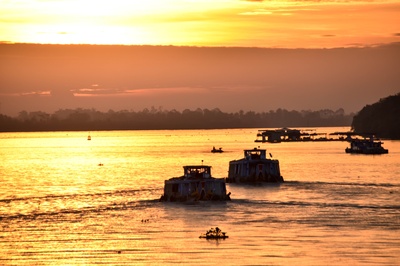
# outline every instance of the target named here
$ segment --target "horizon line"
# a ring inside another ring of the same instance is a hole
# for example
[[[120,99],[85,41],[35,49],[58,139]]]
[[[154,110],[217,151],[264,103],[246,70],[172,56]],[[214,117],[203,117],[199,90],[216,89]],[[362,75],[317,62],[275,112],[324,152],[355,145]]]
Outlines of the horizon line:
[[[337,49],[372,48],[395,45],[400,45],[400,41],[394,42],[385,43],[365,44],[351,44],[347,46],[323,47],[287,47],[281,46],[283,47],[272,46],[268,47],[260,46],[223,46],[217,45],[213,46],[211,45],[207,46],[197,45],[185,45],[163,44],[127,44],[117,43],[113,44],[83,43],[46,43],[24,42],[0,41],[0,45],[6,44],[7,45],[37,45],[66,46],[106,46],[137,47],[165,47],[188,48],[227,48],[260,49],[270,49],[293,50],[330,50]]]

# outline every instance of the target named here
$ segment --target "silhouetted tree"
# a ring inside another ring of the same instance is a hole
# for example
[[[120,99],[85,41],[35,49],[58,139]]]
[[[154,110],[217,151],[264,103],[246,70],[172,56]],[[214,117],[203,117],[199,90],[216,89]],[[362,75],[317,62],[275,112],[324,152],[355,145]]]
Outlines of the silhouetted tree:
[[[167,111],[160,108],[151,107],[151,109],[146,108],[137,112],[124,110],[118,111],[109,110],[108,112],[100,112],[94,109],[61,109],[50,115],[43,112],[31,112],[23,111],[15,118],[2,115],[0,118],[0,131],[33,131],[56,130],[83,130],[87,131],[96,130],[127,130],[150,129],[209,129],[232,128],[247,128],[286,127],[309,126],[346,126],[350,125],[353,114],[345,115],[344,110],[332,111],[327,109],[319,111],[290,111],[283,109],[279,109],[272,111],[259,113],[252,111],[245,112],[242,110],[235,113],[224,113],[218,107],[211,110],[198,108],[194,110],[186,109],[181,112],[175,110]]]
[[[400,139],[400,92],[398,94],[381,99],[378,102],[371,105],[366,105],[359,113],[354,116],[352,123],[352,128],[354,132],[362,134],[362,133],[375,134],[379,137],[386,138],[396,139]]]

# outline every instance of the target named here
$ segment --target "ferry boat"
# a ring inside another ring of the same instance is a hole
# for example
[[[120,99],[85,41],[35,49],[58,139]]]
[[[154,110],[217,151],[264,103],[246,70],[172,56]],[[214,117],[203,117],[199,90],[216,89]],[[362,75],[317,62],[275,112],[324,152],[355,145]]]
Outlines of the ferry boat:
[[[228,178],[226,180],[227,183],[254,183],[261,182],[276,183],[280,183],[284,182],[283,178],[280,172],[279,161],[274,159],[267,158],[266,153],[266,149],[253,148],[255,149],[244,150],[244,158],[237,160],[230,161],[229,164]],[[270,153],[270,157],[273,157]]]
[[[226,194],[226,184],[224,178],[215,178],[211,176],[211,166],[203,165],[190,165],[188,166],[183,166],[184,171],[184,175],[179,177],[174,177],[165,181],[164,190],[164,194],[161,196],[160,201],[174,202],[178,201],[180,202],[203,201],[225,201],[230,200],[230,193]]]
[[[387,154],[389,150],[382,147],[383,142],[379,141],[373,141],[375,140],[371,137],[370,139],[365,139],[361,140],[357,139],[354,139],[350,141],[350,147],[346,148],[345,151],[346,153],[363,154]]]

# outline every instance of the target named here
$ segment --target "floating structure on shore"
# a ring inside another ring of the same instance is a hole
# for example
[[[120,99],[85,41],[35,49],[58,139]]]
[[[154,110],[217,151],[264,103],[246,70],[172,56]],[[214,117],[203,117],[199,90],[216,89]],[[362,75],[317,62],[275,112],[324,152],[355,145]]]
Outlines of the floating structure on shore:
[[[205,233],[200,235],[199,238],[212,239],[225,239],[229,237],[226,234],[226,232],[222,232],[218,227],[214,228],[216,229],[212,228]]]
[[[253,148],[255,149],[244,150],[244,158],[237,160],[230,161],[229,164],[228,178],[226,180],[227,183],[254,183],[261,182],[276,183],[280,183],[284,182],[283,178],[280,172],[279,161],[275,159],[268,159],[266,155],[266,149]],[[272,154],[269,153],[270,157],[272,158]]]
[[[356,139],[352,139],[350,142],[350,147],[346,148],[345,151],[346,153],[361,154],[387,154],[389,150],[382,147],[383,142],[374,140],[372,136],[368,139],[361,139],[363,140]]]
[[[161,196],[160,201],[175,202],[212,201],[225,201],[230,200],[230,193],[226,194],[226,184],[224,178],[215,178],[211,176],[211,166],[203,165],[190,165],[188,166],[183,166],[184,171],[184,175],[180,177],[174,177],[165,181],[164,190],[164,194]]]
[[[314,141],[346,141],[347,133],[345,132],[337,132],[329,134],[327,133],[317,133],[315,129],[297,129],[281,128],[279,129],[258,130],[257,137],[255,142],[259,142],[266,143],[264,142],[275,143],[285,142]]]

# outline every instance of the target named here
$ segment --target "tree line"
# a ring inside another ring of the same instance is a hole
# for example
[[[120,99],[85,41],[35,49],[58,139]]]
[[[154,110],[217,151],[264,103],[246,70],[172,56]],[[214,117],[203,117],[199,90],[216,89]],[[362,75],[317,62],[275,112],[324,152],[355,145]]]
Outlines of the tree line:
[[[182,111],[172,110],[163,110],[160,108],[151,107],[150,109],[146,108],[141,111],[126,111],[128,110],[102,112],[92,109],[61,109],[51,114],[39,111],[33,112],[21,111],[17,117],[12,117],[4,115],[0,115],[0,131],[4,132],[19,131],[83,131],[106,130],[147,130],[170,129],[211,129],[234,128],[258,128],[281,127],[312,127],[335,126],[350,126],[353,118],[354,114],[346,114],[342,108],[335,111],[327,109],[316,111],[290,111],[280,108],[274,111],[265,112],[241,111],[233,113],[223,112],[217,108],[211,110],[207,109],[200,109],[192,110],[186,109]]]
[[[359,112],[355,115],[352,123],[352,127],[353,131],[359,134],[374,134],[382,138],[396,139],[400,139],[400,93],[381,99],[377,102],[371,105],[367,105]]]

